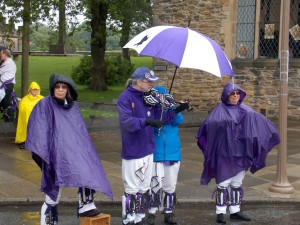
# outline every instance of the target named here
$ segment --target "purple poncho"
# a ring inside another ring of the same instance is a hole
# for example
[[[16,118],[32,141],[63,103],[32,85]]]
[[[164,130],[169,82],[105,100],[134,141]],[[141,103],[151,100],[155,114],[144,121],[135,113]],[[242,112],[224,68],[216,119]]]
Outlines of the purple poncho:
[[[29,120],[27,133],[26,148],[39,156],[43,160],[42,173],[41,191],[49,195],[52,199],[56,199],[59,187],[85,187],[93,189],[97,191],[102,192],[112,199],[112,193],[109,182],[104,171],[97,153],[93,145],[78,106],[76,102],[73,102],[72,106],[68,108],[63,108],[55,101],[53,97],[49,95],[37,103],[32,112]]]
[[[201,178],[201,184],[207,185],[211,179],[215,178],[217,184],[234,176],[242,170],[246,170],[250,168],[251,173],[254,173],[265,166],[266,158],[270,150],[276,145],[280,143],[279,135],[275,126],[271,121],[261,114],[256,112],[242,102],[246,96],[245,91],[237,85],[233,85],[231,82],[225,85],[221,98],[222,102],[215,107],[202,124],[197,135],[198,141],[197,143],[204,155],[204,167]],[[241,94],[239,104],[235,105],[231,105],[226,102],[229,94],[235,90],[239,90]]]

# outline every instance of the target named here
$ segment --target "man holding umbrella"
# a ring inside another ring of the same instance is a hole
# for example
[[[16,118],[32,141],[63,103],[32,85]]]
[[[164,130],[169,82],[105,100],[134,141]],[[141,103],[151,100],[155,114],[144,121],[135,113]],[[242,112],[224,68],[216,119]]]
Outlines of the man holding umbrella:
[[[117,105],[119,114],[119,121],[122,140],[122,178],[124,185],[125,191],[122,197],[122,208],[123,224],[134,225],[132,224],[144,225],[149,224],[145,218],[145,213],[150,205],[150,186],[152,174],[153,158],[153,154],[155,149],[154,138],[154,128],[160,128],[165,124],[171,123],[176,115],[172,110],[168,113],[162,115],[162,111],[159,100],[149,92],[155,83],[159,78],[155,76],[153,72],[146,67],[139,67],[134,72],[131,77],[127,82],[126,89],[119,97]]]

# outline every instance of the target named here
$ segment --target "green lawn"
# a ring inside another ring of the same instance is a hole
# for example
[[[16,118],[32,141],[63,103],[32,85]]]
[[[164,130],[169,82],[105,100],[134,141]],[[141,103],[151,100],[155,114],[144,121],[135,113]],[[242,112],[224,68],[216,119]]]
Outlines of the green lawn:
[[[90,118],[92,116],[108,118],[114,117],[118,117],[118,112],[112,111],[102,110],[86,108],[80,108],[82,115],[85,118]]]
[[[54,73],[58,73],[70,76],[72,70],[72,66],[78,65],[80,60],[80,56],[30,56],[29,61],[29,85],[31,81],[36,81],[41,87],[41,94],[45,96],[49,94],[49,76]],[[94,91],[90,90],[87,86],[79,85],[77,83],[78,92],[79,96],[77,101],[84,102],[104,102],[109,101],[118,97],[120,93],[124,90],[126,84],[122,84],[108,87],[108,91]],[[152,57],[132,57],[131,59],[134,66],[136,68],[140,66],[147,66],[148,68],[152,68]],[[21,96],[21,57],[16,61],[17,67],[16,84],[15,88],[17,96]]]

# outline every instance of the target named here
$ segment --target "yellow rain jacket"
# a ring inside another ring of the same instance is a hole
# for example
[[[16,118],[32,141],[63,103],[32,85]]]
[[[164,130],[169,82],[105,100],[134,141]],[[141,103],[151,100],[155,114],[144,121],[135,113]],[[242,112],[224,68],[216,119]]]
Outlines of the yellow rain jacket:
[[[27,125],[30,114],[33,108],[37,103],[39,100],[43,98],[43,97],[40,93],[40,86],[35,82],[31,82],[27,95],[23,97],[19,103],[19,107],[18,120],[16,134],[15,143],[21,143],[26,141],[27,133]],[[39,91],[38,95],[34,97],[30,93],[31,88],[32,89],[39,89]]]

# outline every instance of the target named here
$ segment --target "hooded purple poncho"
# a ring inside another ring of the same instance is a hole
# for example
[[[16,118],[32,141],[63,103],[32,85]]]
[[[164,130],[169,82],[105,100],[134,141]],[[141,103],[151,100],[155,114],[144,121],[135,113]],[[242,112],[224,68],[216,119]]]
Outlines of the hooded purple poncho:
[[[221,98],[222,102],[216,105],[216,106],[204,121],[199,129],[197,137],[198,141],[197,143],[204,155],[204,167],[201,178],[201,184],[207,185],[211,179],[215,178],[217,184],[234,176],[243,170],[250,169],[251,173],[254,173],[265,166],[266,158],[270,150],[276,145],[280,143],[279,135],[275,126],[271,121],[261,114],[255,111],[248,106],[242,103],[246,95],[245,91],[237,85],[229,82],[224,88]],[[227,103],[227,96],[235,90],[239,90],[241,94],[238,105],[231,105]]]
[[[26,147],[27,148],[42,159],[42,174],[41,191],[47,194],[53,199],[57,198],[59,187],[87,187],[103,193],[112,199],[112,193],[109,182],[104,171],[97,153],[92,143],[84,121],[76,101],[70,102],[69,107],[63,107],[59,105],[52,95],[54,86],[58,82],[69,84],[69,90],[75,101],[77,96],[76,85],[69,79],[63,76],[55,74],[50,77],[50,89],[52,94],[39,101],[32,111],[28,124]]]

